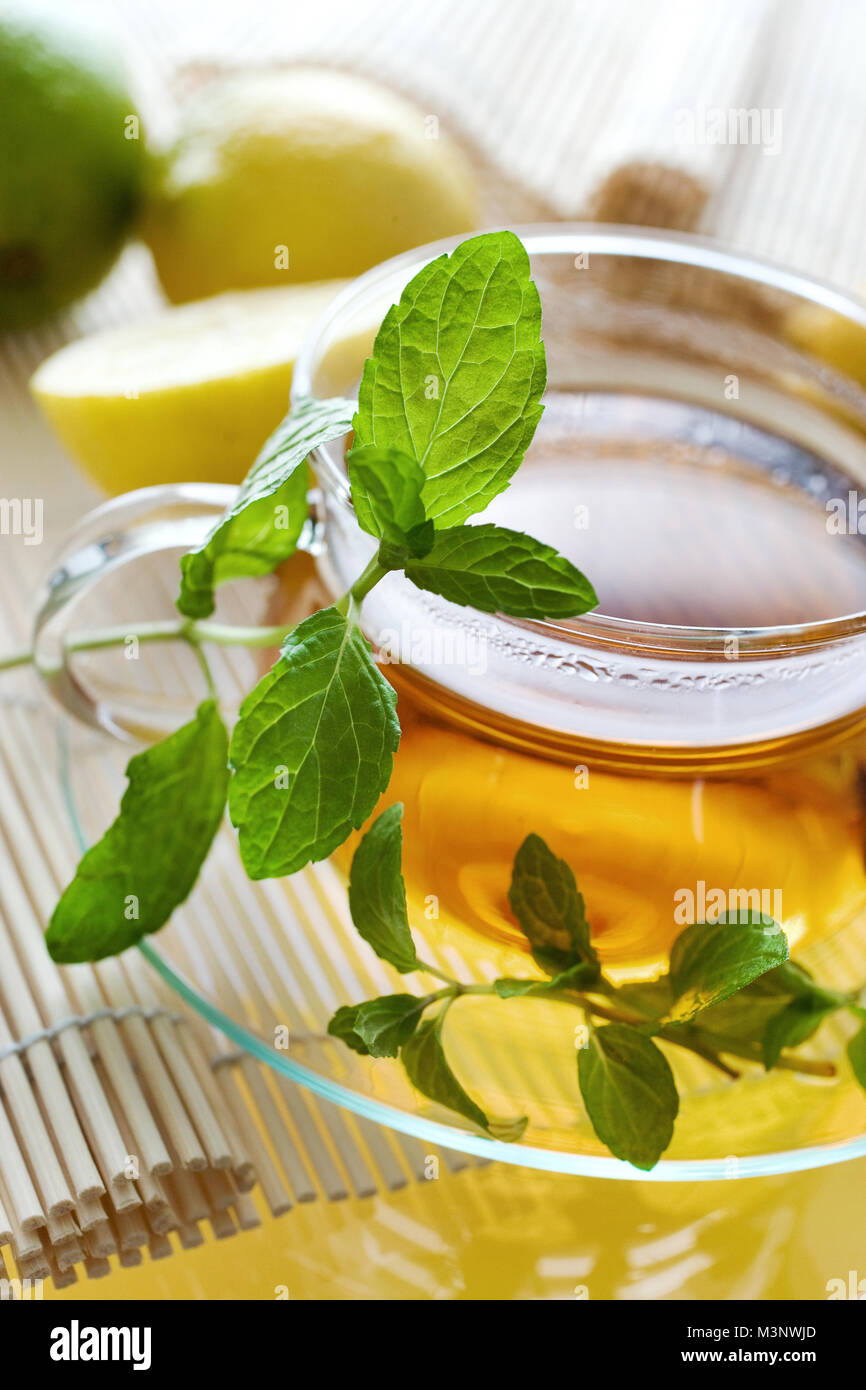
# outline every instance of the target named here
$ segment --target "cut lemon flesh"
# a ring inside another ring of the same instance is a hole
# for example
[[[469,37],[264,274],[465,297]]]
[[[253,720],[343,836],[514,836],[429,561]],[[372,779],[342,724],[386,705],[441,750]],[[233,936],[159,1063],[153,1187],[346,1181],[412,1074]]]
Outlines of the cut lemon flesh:
[[[38,367],[31,384],[35,397],[66,448],[97,484],[112,494],[152,484],[181,481],[240,482],[264,441],[286,412],[295,360],[309,329],[346,281],[330,281],[282,288],[236,292],[164,310],[140,322],[87,337],[63,348]]]

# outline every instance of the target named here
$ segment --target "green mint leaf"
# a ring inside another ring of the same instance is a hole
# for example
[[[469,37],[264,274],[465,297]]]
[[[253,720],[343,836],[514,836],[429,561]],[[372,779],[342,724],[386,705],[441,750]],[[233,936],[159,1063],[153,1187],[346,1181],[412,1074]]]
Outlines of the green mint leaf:
[[[763,1061],[767,1071],[775,1066],[784,1048],[795,1048],[813,1035],[825,1019],[840,1007],[835,1003],[817,1002],[807,999],[795,999],[768,1021],[762,1040]]]
[[[789,959],[758,978],[748,986],[745,993],[752,997],[786,997],[790,999],[808,1000],[815,1003],[823,1002],[830,1006],[841,1007],[848,1002],[848,996],[842,992],[824,986],[815,981],[805,967]]]
[[[462,1087],[447,1062],[441,1039],[444,1017],[447,1010],[443,1009],[437,1016],[421,1024],[401,1049],[401,1059],[411,1082],[421,1093],[430,1099],[462,1115],[490,1135],[505,1142],[513,1142],[520,1138],[526,1127],[527,1118],[499,1119],[487,1116]]]
[[[418,968],[417,960],[408,920],[405,886],[401,870],[402,844],[402,804],[396,803],[383,811],[364,836],[354,855],[350,871],[349,902],[353,922],[360,935],[372,946],[378,956],[391,964],[402,974]]]
[[[426,476],[423,499],[427,516],[444,525],[456,525],[483,508],[506,487],[525,454],[541,415],[546,373],[544,349],[540,340],[541,308],[525,249],[515,234],[503,230],[466,239],[450,254],[430,262],[416,275],[384,319],[363,373],[354,425],[356,445],[392,446],[417,460]]]
[[[565,619],[582,614],[599,603],[595,591],[583,574],[551,547],[523,533],[488,524],[455,527],[437,531],[432,548],[425,557],[407,560],[404,573],[419,588],[436,593],[449,601],[490,613],[500,612],[516,618]]]
[[[857,1032],[851,1039],[847,1046],[847,1054],[856,1079],[862,1088],[866,1091],[866,1020]]]
[[[180,559],[182,577],[177,606],[181,613],[193,619],[207,618],[214,610],[214,587],[230,579],[268,574],[294,553],[308,515],[307,498],[308,479],[307,458],[315,448],[350,431],[353,405],[341,399],[321,401],[305,397],[295,406],[264,445],[232,504],[200,547]]]
[[[224,813],[229,774],[227,764],[228,738],[214,701],[201,703],[193,721],[131,759],[126,770],[128,782],[117,817],[99,842],[85,853],[51,917],[45,940],[53,960],[62,963],[93,961],[121,952],[161,927],[191,891]]]
[[[759,977],[727,999],[706,1009],[701,1015],[700,1030],[714,1032],[730,1041],[763,1044],[770,1022],[795,1001],[815,1007],[825,1005],[828,1012],[845,1005],[847,998],[844,994],[818,985],[804,968],[790,959]]]
[[[360,631],[331,606],[302,621],[286,639],[279,660],[243,702],[231,742],[230,761],[234,771],[229,790],[229,812],[233,824],[238,830],[241,856],[248,876],[253,879],[289,875],[311,862],[325,858],[368,818],[389,780],[400,733],[395,692],[381,674]]]
[[[784,931],[773,921],[764,919],[761,914],[741,912],[723,916],[713,923],[699,923],[686,928],[674,942],[670,960],[670,975],[674,1004],[668,1016],[669,1022],[685,1022],[710,1006],[721,1002],[787,959],[788,947]]]
[[[428,521],[421,496],[426,477],[417,460],[397,449],[371,446],[352,449],[347,457],[352,499],[359,525],[369,534],[408,556],[422,556],[430,550],[434,539],[433,521]]]
[[[679,1102],[671,1068],[662,1052],[651,1039],[629,1025],[611,1024],[591,1030],[588,1046],[578,1052],[578,1079],[585,1107],[596,1134],[615,1156],[643,1170],[651,1170],[671,1141]]]
[[[509,896],[511,908],[521,928],[531,944],[533,958],[548,974],[557,975],[579,964],[589,964],[592,968],[591,978],[598,978],[598,960],[590,940],[590,931],[584,904],[571,869],[564,861],[556,857],[540,836],[530,833],[514,858]]]
[[[598,968],[591,962],[581,962],[543,981],[529,979],[501,978],[494,980],[493,985],[498,997],[505,999],[523,996],[542,997],[564,989],[580,990],[593,984],[598,978]]]
[[[356,1052],[375,1057],[395,1057],[417,1028],[423,1012],[434,996],[419,997],[406,994],[393,994],[352,1006],[346,1006],[339,1008],[328,1024],[328,1033],[340,1039]]]

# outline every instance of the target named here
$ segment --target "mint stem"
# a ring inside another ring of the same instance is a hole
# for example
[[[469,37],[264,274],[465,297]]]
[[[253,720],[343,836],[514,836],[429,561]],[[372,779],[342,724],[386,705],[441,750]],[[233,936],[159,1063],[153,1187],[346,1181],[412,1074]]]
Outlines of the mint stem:
[[[244,626],[206,621],[193,621],[180,619],[111,627],[89,633],[73,634],[67,639],[64,648],[66,655],[121,646],[133,637],[140,643],[183,640],[196,644],[211,644],[230,647],[264,648],[279,647],[292,629],[283,624],[262,626]],[[30,650],[0,656],[0,673],[33,663],[34,653]],[[40,667],[40,673],[49,677],[57,673],[56,667]]]
[[[218,698],[217,692],[210,665],[198,641],[187,634],[187,641],[196,658],[204,676],[209,697],[215,702]]]
[[[719,1051],[759,1064],[762,1060],[758,1047],[752,1049],[723,1038],[715,1038],[712,1034],[687,1033],[681,1028],[659,1027],[655,1034],[665,1041],[699,1056],[730,1079],[738,1079],[740,1074],[718,1055]],[[640,1027],[652,1022],[650,1018],[624,1010],[610,1007],[580,992],[564,989],[546,993],[543,998],[569,1004],[606,1021]],[[836,1069],[833,1063],[817,1060],[792,1058],[783,1054],[776,1062],[777,1067],[799,1073],[823,1077],[835,1077]],[[463,985],[458,987],[457,994],[496,995],[494,985]],[[448,978],[422,964],[421,968],[442,978]]]
[[[7,654],[9,655],[0,658],[0,672],[17,668],[30,664],[32,661],[32,651],[26,650]]]
[[[336,603],[335,608],[345,617],[349,616],[351,611],[360,607],[361,602],[372,589],[388,572],[379,562],[378,557],[374,556],[359,577],[352,585],[348,592]]]
[[[422,960],[418,960],[417,965],[419,970],[445,982],[451,986],[457,986],[457,982],[451,976],[434,966]],[[466,992],[470,990],[473,992],[478,992],[482,990],[489,992],[488,986],[459,986],[460,992]]]

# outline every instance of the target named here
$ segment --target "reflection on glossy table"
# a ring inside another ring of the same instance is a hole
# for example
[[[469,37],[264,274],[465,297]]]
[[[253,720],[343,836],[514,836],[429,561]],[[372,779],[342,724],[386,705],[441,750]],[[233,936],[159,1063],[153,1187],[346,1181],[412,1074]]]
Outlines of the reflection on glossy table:
[[[838,1167],[771,1178],[689,1185],[589,1181],[496,1165],[441,1178],[384,1197],[296,1207],[287,1217],[223,1243],[213,1242],[165,1261],[117,1271],[108,1280],[84,1281],[61,1294],[46,1291],[47,1298],[271,1300],[586,1299],[754,1299],[825,1300],[837,1279],[850,1291],[866,1273],[866,1224],[861,1220],[866,1162],[856,1161]]]

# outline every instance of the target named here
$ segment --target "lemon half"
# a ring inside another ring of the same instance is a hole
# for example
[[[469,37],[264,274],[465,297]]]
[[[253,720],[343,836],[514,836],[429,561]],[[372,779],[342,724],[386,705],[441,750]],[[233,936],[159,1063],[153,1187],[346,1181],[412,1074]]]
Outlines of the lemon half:
[[[146,320],[84,338],[60,350],[39,367],[30,383],[35,397],[67,449],[101,487],[112,494],[157,483],[184,481],[240,482],[263,443],[286,412],[294,362],[309,328],[346,281],[232,293],[164,310]]]

